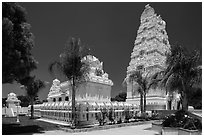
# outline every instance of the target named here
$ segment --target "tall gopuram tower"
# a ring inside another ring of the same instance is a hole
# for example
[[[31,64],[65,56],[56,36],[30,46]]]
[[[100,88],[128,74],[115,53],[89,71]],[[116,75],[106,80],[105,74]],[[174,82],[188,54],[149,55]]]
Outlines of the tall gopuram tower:
[[[150,6],[146,5],[144,10],[141,16],[140,21],[141,23],[137,32],[137,36],[134,45],[133,51],[131,54],[131,60],[128,67],[127,68],[127,74],[126,78],[128,78],[133,71],[138,70],[142,71],[143,73],[143,77],[147,76],[146,75],[150,76],[157,72],[158,71],[166,67],[165,60],[166,62],[166,55],[170,50],[170,45],[168,39],[167,33],[165,29],[166,25],[165,21],[158,15],[156,14],[154,9]],[[146,98],[147,110],[162,109],[166,109],[166,94],[165,90],[157,89],[156,90],[150,89],[147,94]],[[127,80],[127,102],[133,103],[139,105],[140,103],[140,96],[137,91],[137,83],[130,82],[130,84]]]

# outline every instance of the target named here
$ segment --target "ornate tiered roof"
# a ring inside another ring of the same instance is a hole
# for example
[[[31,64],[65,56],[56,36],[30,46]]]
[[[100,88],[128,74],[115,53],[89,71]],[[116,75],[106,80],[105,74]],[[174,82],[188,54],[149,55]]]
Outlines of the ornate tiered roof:
[[[144,74],[150,71],[152,71],[149,73],[153,73],[166,67],[165,60],[166,62],[166,56],[167,52],[170,52],[170,46],[167,33],[165,29],[166,25],[165,21],[163,20],[162,19],[160,15],[156,15],[155,11],[150,5],[146,5],[140,19],[141,23],[137,32],[137,36],[134,45],[133,51],[131,54],[131,60],[128,67],[127,68],[127,75],[128,75],[133,71],[140,69],[144,71]]]
[[[82,63],[83,61],[87,61],[90,65],[90,70],[87,79],[87,81],[92,82],[99,83],[111,86],[113,85],[112,79],[111,81],[108,77],[108,74],[104,72],[103,67],[103,62],[101,62],[95,57],[91,55],[88,55],[82,59]],[[60,83],[61,82],[57,79],[56,78],[53,82],[52,86],[48,95],[48,98],[53,97],[58,97],[62,95],[63,94],[70,95],[70,83],[67,81]],[[102,98],[97,96],[96,96],[93,98],[98,98],[96,99]],[[84,97],[78,97],[81,100],[83,100]],[[89,95],[88,95],[85,97],[89,97]],[[108,97],[107,100],[110,100]],[[77,96],[75,97],[77,98]]]

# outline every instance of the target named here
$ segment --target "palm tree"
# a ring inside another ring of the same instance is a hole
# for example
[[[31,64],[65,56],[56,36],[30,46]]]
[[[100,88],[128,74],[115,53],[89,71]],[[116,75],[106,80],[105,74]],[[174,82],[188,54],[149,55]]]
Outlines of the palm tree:
[[[66,45],[65,48],[64,52],[61,54],[60,55],[60,60],[55,62],[51,63],[49,67],[49,70],[52,74],[54,71],[54,66],[55,66],[57,70],[63,74],[69,82],[71,86],[72,90],[72,127],[73,129],[76,125],[76,118],[75,113],[76,115],[75,104],[75,94],[77,86],[86,81],[88,72],[89,72],[89,63],[81,60],[87,55],[89,50],[82,46],[80,42],[80,39],[71,38]]]
[[[141,81],[140,82],[141,78],[139,74],[138,76],[138,72],[140,71],[133,71],[129,76],[127,80],[129,80],[127,81],[132,83],[132,91],[133,89],[133,84],[134,82],[138,83],[139,82],[140,83]],[[143,104],[143,95],[144,93],[141,87],[140,88],[140,84],[139,87],[138,90],[137,90],[140,95],[140,109],[142,114],[143,112],[143,107],[144,109]]]
[[[138,92],[140,95],[140,103],[141,113],[145,113],[146,111],[146,94],[148,93],[149,89],[153,87],[154,89],[155,87],[155,86],[158,82],[158,81],[155,76],[149,76],[150,71],[145,74],[142,70],[137,70],[135,71],[134,71],[130,74],[128,79],[130,83],[130,81],[132,81],[136,82],[138,85]],[[145,75],[145,76],[142,75],[146,74]]]
[[[200,54],[197,52],[195,52],[195,54],[190,53],[182,47],[180,46],[171,46],[171,51],[168,55],[167,53],[167,61],[166,59],[167,68],[159,73],[163,75],[163,77],[164,78],[160,79],[160,86],[165,87],[168,92],[171,92],[177,90],[181,95],[182,109],[184,110],[188,110],[188,104],[187,99],[190,92],[190,89],[197,83],[201,82],[202,76],[201,68],[199,66],[198,68],[198,63],[200,60]]]
[[[33,104],[34,106],[35,97],[37,97],[38,92],[45,87],[45,83],[42,81],[38,79],[35,79],[35,76],[30,76],[25,79],[27,82],[23,82],[26,84],[24,85],[22,85],[21,88],[25,88],[27,92],[27,96],[28,96],[30,100],[31,110],[31,119],[35,118],[34,117],[34,108]]]

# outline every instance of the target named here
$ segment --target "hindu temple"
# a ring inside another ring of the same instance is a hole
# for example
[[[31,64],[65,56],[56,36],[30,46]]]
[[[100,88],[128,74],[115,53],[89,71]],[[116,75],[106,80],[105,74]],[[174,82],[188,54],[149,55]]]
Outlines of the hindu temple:
[[[138,70],[142,71],[143,77],[149,77],[161,70],[166,68],[166,63],[165,65],[166,58],[166,54],[171,51],[170,50],[170,46],[167,33],[165,29],[166,25],[165,21],[161,18],[161,16],[156,14],[154,9],[149,5],[146,5],[144,10],[141,15],[139,28],[137,32],[137,36],[135,41],[134,44],[133,52],[131,54],[131,59],[127,68],[127,74],[126,78],[128,78],[133,71]],[[168,95],[164,89],[160,89],[158,88],[156,89],[150,89],[147,94],[146,97],[147,106],[147,110],[164,109],[168,109],[170,98],[170,96],[174,97],[176,95]],[[127,102],[139,105],[140,103],[140,96],[138,92],[137,83],[133,82],[128,82],[127,80]],[[177,104],[174,102],[176,101],[174,98],[173,104]]]
[[[101,62],[95,56],[89,55],[85,57],[80,61],[88,61],[90,65],[90,70],[87,77],[86,81],[77,87],[75,101],[76,99],[76,113],[77,125],[93,125],[98,123],[98,117],[102,114],[104,110],[109,111],[107,112],[113,111],[113,116],[116,121],[125,121],[125,113],[128,109],[128,113],[134,116],[139,112],[140,97],[137,91],[137,83],[127,81],[127,98],[126,102],[111,102],[111,90],[113,83],[109,76],[103,69],[103,62]],[[160,17],[162,16],[157,15],[152,7],[148,5],[146,5],[144,10],[141,15],[140,22],[141,23],[137,32],[137,36],[134,45],[133,51],[131,54],[131,59],[128,67],[127,68],[127,74],[126,78],[128,78],[132,72],[138,69],[143,71],[143,76],[152,75],[166,67],[165,60],[166,62],[166,55],[170,50],[170,46],[167,33],[165,29],[166,25],[165,21]],[[61,81],[57,79],[54,79],[47,98],[48,102],[40,104],[34,106],[35,110],[35,114],[43,118],[52,119],[61,121],[65,121],[67,123],[71,123],[72,105],[72,92],[71,87],[69,81]],[[180,98],[178,94],[167,94],[165,90],[157,88],[158,89],[150,89],[148,92],[146,97],[147,111],[156,110],[169,109],[169,107],[175,107]]]
[[[88,75],[88,79],[77,88],[75,100],[76,100],[77,125],[92,125],[98,123],[97,116],[98,118],[102,111],[109,110],[113,110],[116,121],[120,119],[124,120],[125,116],[124,115],[124,110],[129,109],[133,113],[138,107],[138,106],[130,104],[123,102],[111,102],[110,97],[111,99],[111,88],[113,84],[112,80],[110,80],[107,73],[103,69],[103,62],[100,62],[95,56],[89,55],[82,59],[82,61],[88,61],[90,65],[90,70]],[[71,99],[72,101],[71,94],[71,87],[69,81],[61,82],[57,79],[54,79],[47,98],[48,102],[40,104],[34,106],[35,110],[35,115],[41,116],[43,118],[53,119],[63,121],[70,123],[71,121],[72,104]]]

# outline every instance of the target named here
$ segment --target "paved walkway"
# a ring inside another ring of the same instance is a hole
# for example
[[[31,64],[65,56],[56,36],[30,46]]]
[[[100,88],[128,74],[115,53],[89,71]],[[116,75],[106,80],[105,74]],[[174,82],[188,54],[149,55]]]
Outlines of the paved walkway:
[[[116,128],[109,129],[103,130],[98,130],[86,132],[71,133],[59,130],[48,131],[44,131],[46,132],[41,134],[52,135],[158,135],[158,132],[151,130],[151,124],[145,124],[143,125],[131,126]]]
[[[43,118],[39,118],[41,119],[35,119],[37,120],[46,122],[60,125],[66,126],[70,126],[71,125],[66,122],[57,120]]]

